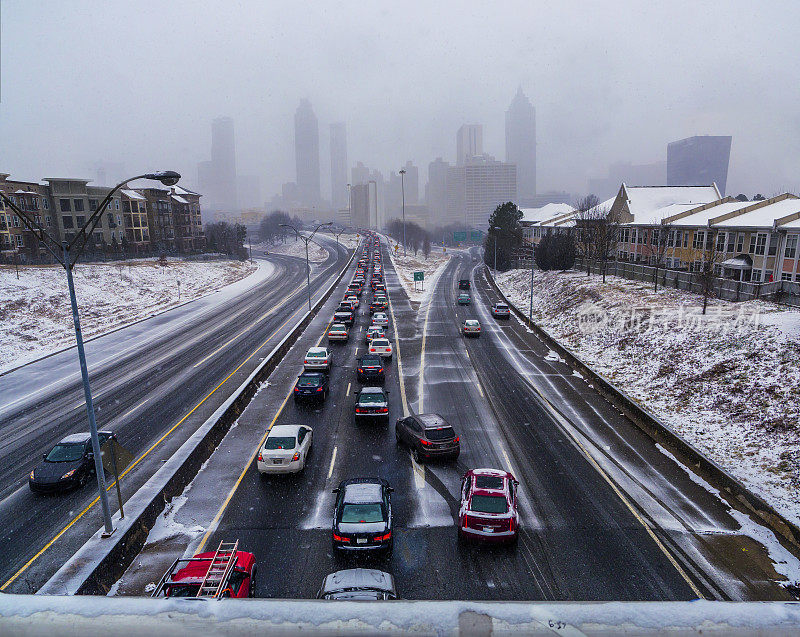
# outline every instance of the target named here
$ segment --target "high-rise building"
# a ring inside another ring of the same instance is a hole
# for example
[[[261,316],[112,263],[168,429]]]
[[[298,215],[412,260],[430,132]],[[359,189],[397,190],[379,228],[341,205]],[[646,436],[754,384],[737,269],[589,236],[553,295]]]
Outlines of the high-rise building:
[[[302,99],[295,113],[295,139],[296,181],[300,194],[302,204],[308,206],[318,205],[321,197],[320,184],[319,141],[318,122],[308,99]]]
[[[709,185],[715,182],[721,195],[725,195],[732,136],[695,136],[669,143],[667,147],[667,185]]]
[[[404,181],[405,203],[407,205],[415,205],[419,203],[419,171],[417,166],[413,165],[412,161],[408,160],[402,169],[405,170]]]
[[[482,125],[478,124],[464,124],[459,129],[457,133],[457,165],[462,166],[466,164],[473,157],[483,155]]]
[[[365,184],[369,181],[370,177],[370,170],[363,163],[359,161],[356,166],[352,168],[352,178],[351,182],[353,185],[358,184]]]
[[[348,164],[347,159],[347,151],[346,126],[344,122],[331,124],[330,129],[331,178],[331,201],[334,209],[339,209],[347,205],[347,168]]]
[[[428,170],[428,179],[425,190],[425,198],[429,213],[429,226],[432,227],[444,224],[447,210],[447,172],[450,165],[440,157],[434,161],[429,163]]]
[[[517,165],[517,195],[521,205],[525,205],[536,196],[536,133],[535,110],[533,106],[525,95],[520,87],[506,112],[505,121],[506,149],[506,162]]]
[[[485,230],[488,226],[489,216],[499,204],[517,200],[516,165],[497,161],[486,155],[479,158],[475,156],[469,164],[463,166],[449,167],[447,175],[447,208],[446,223],[462,224],[466,227]]]
[[[354,228],[370,228],[375,227],[375,215],[373,189],[371,185],[368,183],[353,185],[350,190],[350,225]]]
[[[206,206],[210,210],[215,211],[232,212],[238,209],[236,161],[234,127],[232,117],[219,117],[212,120],[211,161],[198,163],[198,179],[201,189],[207,198]]]

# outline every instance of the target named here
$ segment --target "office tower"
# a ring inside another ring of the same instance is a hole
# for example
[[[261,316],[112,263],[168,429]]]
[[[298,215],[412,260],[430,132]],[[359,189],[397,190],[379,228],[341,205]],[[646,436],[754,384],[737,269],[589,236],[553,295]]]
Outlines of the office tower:
[[[725,195],[732,136],[694,136],[669,143],[667,149],[667,185],[709,185],[715,182],[721,195]]]
[[[301,203],[306,206],[314,206],[319,204],[321,196],[320,185],[319,140],[318,122],[308,99],[302,99],[295,113],[295,142],[296,180],[300,193]]]
[[[343,122],[331,124],[330,129],[331,180],[331,201],[334,209],[339,209],[347,205],[347,165],[348,167],[347,156],[346,125]]]
[[[451,165],[440,157],[434,161],[429,163],[428,170],[428,179],[425,190],[425,198],[429,213],[429,225],[433,227],[444,224],[447,207],[447,170]]]
[[[402,169],[405,170],[404,182],[405,200],[406,205],[415,205],[419,203],[419,169],[409,159]]]
[[[490,215],[499,204],[517,200],[516,165],[497,161],[486,155],[472,158],[470,163],[464,166],[449,167],[447,173],[447,200],[446,223],[463,225],[467,229],[477,229],[486,230]]]
[[[478,156],[483,154],[482,136],[482,125],[478,124],[464,124],[459,129],[457,133],[457,165],[462,166],[469,162],[472,157]]]
[[[198,163],[198,181],[203,195],[206,208],[213,211],[234,212],[238,207],[234,129],[233,120],[229,117],[220,117],[212,120],[211,160]]]
[[[505,120],[506,148],[506,162],[517,165],[517,196],[521,203],[526,203],[536,197],[536,132],[535,109],[519,87],[506,113]]]

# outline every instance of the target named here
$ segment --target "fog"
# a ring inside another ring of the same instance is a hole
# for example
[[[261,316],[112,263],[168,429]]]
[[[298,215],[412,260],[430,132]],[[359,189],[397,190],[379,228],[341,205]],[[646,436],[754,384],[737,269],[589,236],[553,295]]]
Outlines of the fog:
[[[733,135],[727,193],[769,193],[800,188],[800,2],[705,2],[435,2],[376,3],[372,2],[303,3],[254,1],[66,1],[4,0],[1,5],[0,170],[29,181],[51,176],[94,177],[97,162],[119,163],[126,172],[172,168],[184,174],[186,186],[197,186],[197,163],[209,158],[211,119],[225,115],[235,119],[238,173],[259,175],[264,201],[294,178],[293,114],[301,98],[309,97],[319,122],[323,195],[330,197],[328,124],[347,122],[349,165],[359,161],[387,173],[411,158],[419,167],[424,184],[428,162],[439,156],[454,161],[456,129],[463,123],[483,123],[485,151],[504,159],[504,113],[519,85],[537,109],[538,189],[585,193],[588,177],[604,175],[612,162],[648,163],[665,159],[667,142],[697,134]]]

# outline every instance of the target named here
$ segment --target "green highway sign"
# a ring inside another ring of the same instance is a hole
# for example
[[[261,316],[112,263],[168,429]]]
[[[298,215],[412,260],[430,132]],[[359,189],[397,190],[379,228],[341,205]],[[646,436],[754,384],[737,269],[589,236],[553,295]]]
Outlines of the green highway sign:
[[[467,236],[467,232],[465,231],[455,231],[453,234],[455,243],[456,242],[462,241],[466,241]]]
[[[476,242],[480,241],[483,233],[479,230],[472,230],[471,233],[471,241]]]
[[[413,274],[414,279],[413,279],[415,282],[420,281],[424,281],[424,272],[422,271],[415,271]]]

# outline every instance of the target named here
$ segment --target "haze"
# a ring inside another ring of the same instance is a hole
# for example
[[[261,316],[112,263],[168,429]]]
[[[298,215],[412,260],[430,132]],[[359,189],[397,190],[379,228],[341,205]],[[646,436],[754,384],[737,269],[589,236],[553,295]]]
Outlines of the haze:
[[[198,162],[209,158],[211,119],[229,115],[235,121],[238,173],[259,175],[264,202],[285,182],[294,180],[293,114],[301,98],[309,97],[320,123],[322,193],[330,193],[328,123],[347,122],[349,165],[359,161],[388,173],[410,159],[418,165],[423,184],[429,160],[455,158],[455,130],[465,122],[484,124],[484,150],[504,158],[504,112],[519,85],[537,109],[538,189],[585,193],[589,176],[603,176],[614,161],[645,163],[665,160],[667,142],[697,134],[733,135],[728,193],[797,191],[800,171],[800,45],[796,36],[800,6],[793,2],[664,3],[444,2],[367,3],[215,2],[45,2],[8,0],[2,3],[2,95],[0,105],[0,170],[29,181],[51,176],[95,177],[97,162],[121,163],[127,173],[152,169],[176,169],[185,175],[184,184],[196,187]]]

